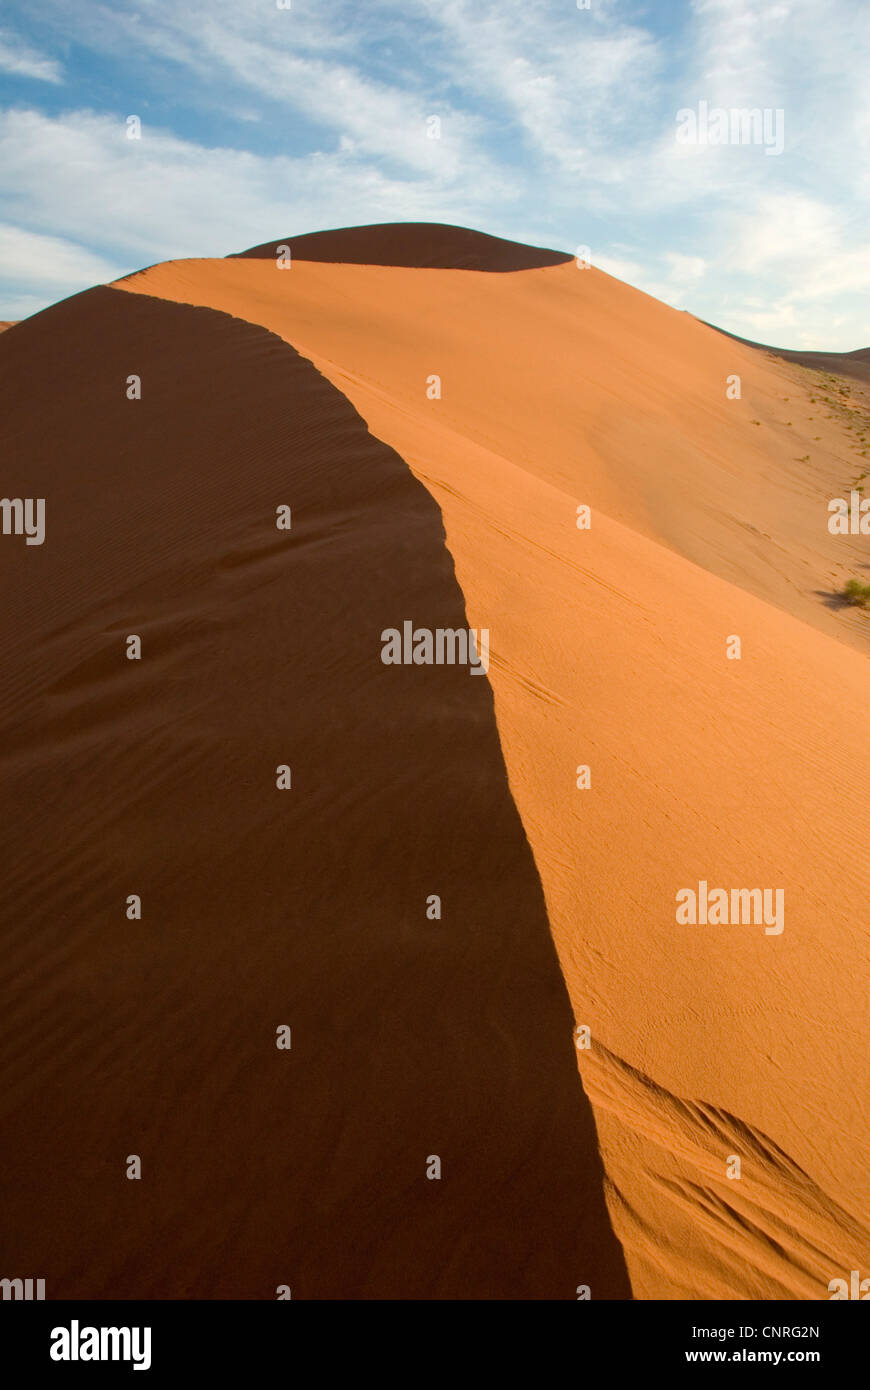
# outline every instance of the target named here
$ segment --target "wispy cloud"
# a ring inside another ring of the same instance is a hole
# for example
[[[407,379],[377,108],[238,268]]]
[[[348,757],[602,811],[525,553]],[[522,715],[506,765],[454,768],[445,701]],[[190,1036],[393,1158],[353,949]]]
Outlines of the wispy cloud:
[[[45,56],[22,40],[0,30],[0,71],[19,77],[55,84],[61,83],[63,79],[63,69],[59,62]]]
[[[65,236],[121,264],[118,273],[164,257],[225,255],[272,236],[297,233],[322,225],[343,225],[349,207],[364,208],[370,220],[480,220],[491,189],[475,186],[451,193],[448,179],[409,181],[389,175],[345,150],[311,157],[263,156],[224,147],[208,148],[144,124],[141,139],[128,139],[125,120],[91,112],[76,112],[53,117],[31,109],[0,112],[0,166],[4,171],[6,217],[42,237]],[[34,277],[41,263],[36,257],[28,268]]]
[[[0,287],[6,319],[17,319],[28,315],[45,306],[46,293],[52,298],[64,297],[71,284],[78,290],[116,278],[123,272],[122,264],[94,253],[85,246],[60,236],[45,235],[0,222]]]

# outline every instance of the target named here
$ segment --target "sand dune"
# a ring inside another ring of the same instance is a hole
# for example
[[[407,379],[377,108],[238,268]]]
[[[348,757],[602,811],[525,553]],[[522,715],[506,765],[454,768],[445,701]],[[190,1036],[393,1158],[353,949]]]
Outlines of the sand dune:
[[[731,339],[597,271],[452,228],[386,228],[292,237],[229,259],[167,263],[55,307],[5,339],[4,410],[23,463],[10,487],[52,498],[57,545],[0,552],[10,587],[7,767],[15,869],[6,886],[18,915],[6,966],[21,1050],[6,1067],[7,1118],[28,1133],[12,1187],[36,1194],[59,1135],[75,1157],[41,1223],[39,1255],[66,1293],[186,1294],[217,1268],[215,1291],[253,1297],[298,1272],[299,1296],[521,1297],[628,1296],[648,1298],[827,1298],[829,1280],[870,1266],[866,1213],[869,857],[860,817],[870,769],[865,740],[867,618],[836,601],[843,579],[867,563],[861,537],[829,535],[826,504],[863,471],[860,384],[831,391],[826,376]],[[387,668],[378,661],[378,632],[402,619],[491,630],[489,681],[453,667]],[[786,927],[678,925],[674,894],[703,880],[729,887],[784,887]],[[64,360],[70,342],[96,344],[33,423],[32,381]],[[116,1155],[147,1149],[158,1171],[152,1186],[113,1180]],[[456,1184],[425,1181],[419,1155],[466,1149]],[[129,1235],[83,1267],[75,1258],[96,1211],[100,1236],[124,1223]],[[147,882],[143,923],[125,923],[117,902]],[[123,634],[141,631],[152,658],[129,672]],[[295,1024],[291,1070],[268,1036],[284,1020]],[[11,1224],[16,1253],[34,1249],[33,1218]],[[294,790],[272,793],[276,763],[293,762]],[[444,893],[443,922],[424,921],[427,893]],[[282,501],[294,508],[286,538],[268,520]],[[142,401],[123,399],[129,372],[142,375]],[[591,1028],[591,1050],[573,1049],[573,1025]],[[41,828],[46,847],[37,867],[26,856]],[[275,265],[278,245],[292,245],[291,268]],[[52,788],[35,810],[33,783]]]
[[[815,371],[833,374],[840,377],[855,378],[862,382],[870,382],[870,347],[847,352],[819,352],[776,348],[731,334],[725,334],[735,340],[773,355],[785,361],[792,362]]]
[[[356,228],[317,232],[288,238],[283,243],[268,242],[237,254],[243,258],[265,259],[274,263],[279,256],[284,259],[289,248],[291,260],[381,266],[475,270],[483,272],[507,272],[566,263],[572,259],[567,253],[529,246],[461,227],[426,223],[401,223],[397,224],[377,224]]]
[[[582,502],[866,653],[868,646],[867,620],[836,607],[835,595],[865,557],[864,538],[829,535],[827,500],[843,496],[866,465],[858,432],[850,435],[831,405],[826,381],[736,342],[594,269],[579,270],[574,262],[504,276],[354,264],[356,233],[337,236],[330,254],[349,263],[296,262],[280,271],[273,260],[184,261],[158,266],[118,283],[121,288],[215,307],[265,325],[292,342],[360,406],[356,386],[377,396],[379,410],[418,414],[429,439],[433,430],[485,449],[566,495],[566,517]],[[419,426],[412,423],[395,445],[414,468]],[[441,379],[441,400],[428,400],[426,383],[433,374]],[[870,403],[849,422],[870,430]],[[727,399],[727,382],[741,377],[741,399]]]
[[[866,702],[867,619],[836,607],[832,596],[864,556],[860,538],[829,536],[826,505],[861,468],[860,449],[818,378],[723,336],[600,273],[567,264],[504,276],[296,261],[288,274],[265,260],[159,266],[124,283],[125,290],[207,304],[264,324],[293,343],[350,398],[376,435],[394,446],[438,501],[471,621],[492,629],[491,683],[510,782],[543,881],[551,924],[579,1022],[589,1023],[599,1048],[580,1064],[596,1110],[616,1227],[625,1245],[634,1291],[643,1297],[827,1297],[827,1282],[853,1259],[870,1265],[864,1194],[868,1155],[865,961],[870,860],[856,814],[868,784],[868,757],[859,734]],[[789,924],[778,938],[756,927],[677,928],[674,892],[703,878],[731,886],[784,886]],[[674,1105],[732,1116],[722,1132],[703,1126],[690,1144],[668,1141]],[[637,1076],[648,1078],[644,1104],[659,1112],[656,1141],[637,1116]],[[592,530],[577,531],[574,513],[582,502],[593,506]],[[726,638],[742,636],[742,661],[726,661]],[[600,1100],[602,1057],[619,1059],[608,1069],[607,1104]],[[592,767],[591,790],[574,786],[579,764]],[[725,1176],[731,1153],[744,1156],[742,1178]],[[741,400],[726,398],[726,378],[741,375]],[[428,399],[426,382],[441,376],[441,400]],[[783,1171],[802,1176],[770,1197]],[[338,244],[334,261],[353,260],[352,250]],[[782,1220],[801,1235],[781,1241]],[[782,1171],[765,1155],[784,1154]]]
[[[15,447],[10,486],[48,498],[46,541],[38,553],[4,536],[4,772],[3,1129],[12,1140],[0,1211],[6,1268],[40,1271],[51,1297],[271,1297],[285,1284],[296,1298],[573,1298],[583,1282],[603,1298],[629,1295],[623,1259],[607,1217],[594,1123],[576,1077],[570,1005],[550,935],[538,875],[507,784],[488,683],[457,666],[392,668],[381,663],[381,628],[410,614],[420,625],[460,627],[467,621],[436,502],[391,449],[373,437],[345,398],[285,342],[228,316],[98,288],[23,323],[2,355],[2,417]],[[126,920],[127,895],[142,896],[142,921]],[[34,381],[54,382],[35,419]],[[276,530],[276,507],[292,505],[291,531]],[[141,376],[142,400],[126,399],[127,373]],[[141,661],[125,659],[128,634],[142,637]],[[142,1181],[125,1178],[128,1155],[142,1157]],[[276,1029],[291,1027],[291,1050],[276,1049]],[[441,920],[427,919],[427,898],[442,897]],[[277,789],[276,768],[290,766],[291,788]],[[426,1178],[433,1155],[443,1164],[441,1180]]]

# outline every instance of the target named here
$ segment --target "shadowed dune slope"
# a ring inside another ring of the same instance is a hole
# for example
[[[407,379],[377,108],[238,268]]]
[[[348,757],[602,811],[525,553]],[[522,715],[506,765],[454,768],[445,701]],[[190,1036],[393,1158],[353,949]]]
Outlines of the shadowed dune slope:
[[[0,343],[0,400],[9,493],[47,498],[45,545],[2,537],[3,787],[2,1120],[6,1157],[0,1218],[5,1269],[46,1277],[48,1297],[271,1297],[285,1283],[296,1298],[569,1298],[586,1282],[596,1298],[630,1296],[621,1253],[608,1221],[594,1126],[576,1069],[570,1005],[549,932],[538,874],[506,781],[489,683],[461,667],[384,667],[380,631],[409,617],[419,626],[461,628],[467,621],[436,502],[392,449],[372,436],[340,391],[278,337],[222,314],[96,288],[34,317]],[[276,530],[276,507],[292,505],[292,531]],[[125,659],[128,635],[142,637],[142,660]],[[142,896],[142,921],[124,915],[129,894]],[[442,920],[426,920],[427,897],[441,895]],[[125,399],[128,375],[141,377],[142,400]],[[292,789],[276,789],[276,767],[291,766]],[[291,1027],[292,1049],[276,1049],[278,1026]],[[124,1175],[132,1154],[142,1157],[141,1181]],[[425,1176],[432,1155],[443,1163],[440,1182]]]
[[[492,629],[491,684],[510,785],[533,849],[577,1022],[590,1025],[594,1047],[577,1058],[596,1113],[612,1214],[638,1297],[828,1298],[828,1281],[856,1268],[870,1274],[868,1219],[870,1022],[868,997],[870,858],[863,820],[870,778],[866,737],[868,618],[826,606],[844,577],[867,563],[866,538],[829,535],[826,504],[864,467],[844,421],[803,382],[801,370],[734,341],[598,272],[562,265],[501,276],[296,261],[286,273],[263,261],[225,260],[164,264],[125,282],[124,290],[214,306],[269,327],[294,345],[349,397],[375,434],[397,450],[439,503],[471,624]],[[675,893],[703,881],[729,889],[784,889],[784,931],[768,936],[762,924],[678,925]],[[577,530],[576,507],[591,504],[591,530]],[[725,396],[730,374],[741,377],[740,399]],[[592,786],[577,789],[579,767],[589,766]],[[734,636],[741,639],[740,660],[726,658]],[[741,1158],[741,1177],[728,1177],[732,1155]]]
[[[473,270],[484,272],[507,272],[566,263],[572,259],[568,253],[533,247],[462,227],[427,223],[392,223],[327,230],[269,242],[240,253],[235,257],[275,260],[281,246],[290,248],[292,259],[314,262],[350,263],[384,266]]]

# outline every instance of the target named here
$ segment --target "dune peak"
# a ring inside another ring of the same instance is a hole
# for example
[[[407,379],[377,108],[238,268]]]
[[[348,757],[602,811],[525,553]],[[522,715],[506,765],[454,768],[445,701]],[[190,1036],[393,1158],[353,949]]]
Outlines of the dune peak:
[[[563,264],[573,259],[569,253],[527,245],[468,228],[441,223],[397,222],[346,227],[275,239],[233,255],[241,258],[270,259],[277,257],[280,247],[290,247],[291,257],[309,261],[417,268],[457,269],[494,272],[507,272]]]

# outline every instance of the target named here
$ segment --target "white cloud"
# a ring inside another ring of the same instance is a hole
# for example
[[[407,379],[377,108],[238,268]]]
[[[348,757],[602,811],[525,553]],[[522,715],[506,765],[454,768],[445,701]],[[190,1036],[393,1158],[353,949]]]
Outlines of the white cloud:
[[[593,252],[590,263],[595,267],[614,277],[627,283],[637,286],[648,272],[646,267],[637,261],[625,259],[605,253],[597,254]]]
[[[53,118],[33,110],[0,112],[0,166],[4,171],[6,215],[18,225],[14,248],[17,266],[30,294],[39,285],[48,300],[58,297],[58,285],[70,292],[101,279],[112,278],[157,260],[189,256],[221,256],[271,238],[348,223],[348,208],[354,209],[351,221],[452,220],[473,224],[484,219],[482,204],[471,206],[464,199],[475,194],[484,199],[493,191],[479,185],[452,193],[447,181],[420,180],[417,184],[385,175],[377,167],[341,153],[294,159],[288,156],[267,157],[223,148],[208,149],[143,124],[141,140],[127,139],[125,121],[84,111]],[[101,253],[86,260],[85,245],[101,247]],[[33,237],[33,254],[26,256],[26,237]],[[6,299],[0,306],[0,317],[9,316]],[[79,261],[71,250],[78,244]]]
[[[684,255],[666,251],[664,258],[669,268],[671,278],[674,283],[689,283],[697,281],[704,277],[706,270],[706,263],[703,257]]]
[[[60,237],[37,234],[9,224],[0,223],[0,264],[4,278],[38,282],[48,285],[63,285],[72,281],[85,281],[95,284],[122,273],[116,263],[96,255],[84,247]]]
[[[0,31],[0,70],[16,76],[56,84],[62,83],[62,67],[58,62],[43,55],[11,34]]]
[[[660,46],[649,32],[606,18],[604,11],[581,11],[564,6],[543,20],[539,10],[521,0],[506,0],[494,6],[466,0],[420,0],[430,21],[443,31],[448,65],[456,78],[500,103],[510,112],[539,156],[565,174],[612,178],[613,160],[602,161],[601,154],[616,131],[631,145],[630,123],[650,106],[661,63]]]
[[[179,66],[219,95],[231,84],[285,108],[289,142],[293,140],[293,112],[333,133],[335,147],[342,136],[361,154],[395,162],[413,173],[436,176],[476,170],[485,160],[476,140],[479,124],[471,112],[459,110],[446,101],[434,109],[417,81],[387,83],[368,74],[356,59],[361,31],[355,5],[349,13],[354,22],[345,26],[340,4],[323,13],[303,5],[282,11],[273,5],[233,0],[188,0],[184,5],[168,6],[164,0],[143,0],[134,14],[116,7],[86,7],[80,20],[91,44],[116,53],[131,47]],[[425,121],[430,114],[442,116],[442,140],[427,139]],[[74,32],[79,17],[72,13],[65,22]]]
[[[125,270],[121,263],[96,255],[85,247],[61,237],[40,234],[8,224],[0,224],[0,301],[3,318],[15,320],[26,317],[53,302],[86,288],[118,277]]]

